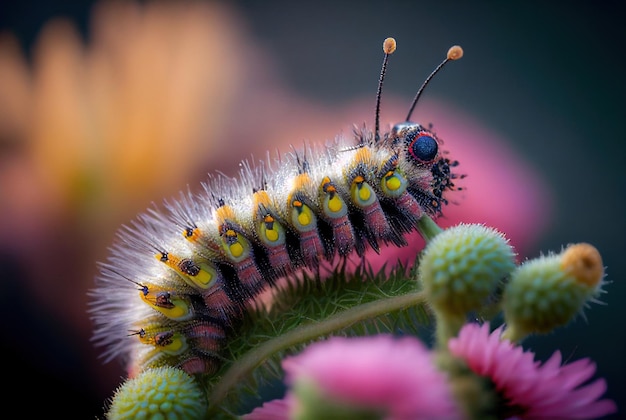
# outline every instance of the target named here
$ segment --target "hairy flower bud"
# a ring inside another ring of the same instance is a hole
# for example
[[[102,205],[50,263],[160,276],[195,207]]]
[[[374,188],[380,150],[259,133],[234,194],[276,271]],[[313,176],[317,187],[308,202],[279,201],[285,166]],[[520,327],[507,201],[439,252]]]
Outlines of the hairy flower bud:
[[[503,302],[505,317],[508,327],[504,337],[516,341],[532,333],[547,333],[570,322],[584,307],[586,303],[600,292],[604,273],[601,256],[596,248],[591,245],[582,243],[568,246],[561,254],[553,254],[536,258],[523,263],[514,273],[505,291]]]
[[[468,311],[479,310],[485,305],[501,283],[515,268],[515,253],[505,237],[494,229],[478,224],[462,224],[445,230],[433,238],[424,251],[419,268],[419,276],[431,304],[436,311],[447,314],[464,316]]]
[[[133,419],[175,419],[202,418],[206,415],[207,409],[206,397],[194,379],[183,371],[172,367],[162,367],[146,370],[133,379],[128,380],[116,390],[106,416],[110,420]]]

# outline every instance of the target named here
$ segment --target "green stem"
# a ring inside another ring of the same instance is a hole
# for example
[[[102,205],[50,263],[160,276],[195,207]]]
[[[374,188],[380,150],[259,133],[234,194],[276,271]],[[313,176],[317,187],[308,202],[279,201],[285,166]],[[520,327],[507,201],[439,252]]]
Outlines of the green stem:
[[[230,390],[243,380],[252,370],[260,365],[267,359],[276,353],[298,344],[307,342],[336,331],[344,329],[356,323],[392,312],[418,305],[426,301],[423,292],[411,292],[404,295],[381,299],[350,308],[331,316],[320,322],[301,325],[293,330],[260,345],[243,356],[229,369],[215,386],[209,396],[209,411],[214,410],[218,408]]]
[[[458,333],[466,321],[465,315],[451,315],[435,310],[436,330],[436,345],[440,351],[446,352],[449,339],[456,337]]]
[[[427,243],[435,237],[439,233],[444,230],[436,224],[428,215],[424,214],[418,221],[417,230],[425,240]]]
[[[510,341],[513,343],[521,344],[522,340],[528,336],[528,332],[524,331],[523,329],[519,328],[512,324],[509,324],[502,334],[501,339]]]

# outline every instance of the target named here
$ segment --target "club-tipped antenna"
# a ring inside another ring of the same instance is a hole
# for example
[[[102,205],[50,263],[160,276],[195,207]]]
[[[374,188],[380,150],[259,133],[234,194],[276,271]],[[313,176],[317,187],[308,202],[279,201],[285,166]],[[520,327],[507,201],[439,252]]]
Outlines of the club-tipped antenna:
[[[463,55],[463,50],[460,46],[456,45],[451,47],[448,51],[446,59],[441,62],[431,73],[426,79],[421,86],[418,91],[413,101],[409,111],[406,118],[406,122],[410,121],[411,116],[423,91],[430,81],[447,63],[451,61],[460,59]]]
[[[382,88],[387,67],[389,57],[396,49],[396,42],[394,38],[389,37],[384,40],[383,44],[384,58],[381,70],[377,92],[376,99],[375,122],[375,141],[378,141],[380,137],[380,106],[381,102]]]

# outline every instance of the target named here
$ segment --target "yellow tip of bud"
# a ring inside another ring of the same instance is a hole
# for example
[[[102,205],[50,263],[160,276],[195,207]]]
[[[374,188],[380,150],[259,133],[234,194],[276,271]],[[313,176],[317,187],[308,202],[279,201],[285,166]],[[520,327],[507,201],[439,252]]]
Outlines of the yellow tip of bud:
[[[447,57],[448,60],[457,60],[463,57],[463,50],[460,46],[456,45],[454,46],[453,46],[448,50]]]
[[[586,243],[580,243],[569,246],[563,253],[561,259],[561,269],[574,277],[576,281],[587,286],[594,287],[598,286],[601,282],[604,275],[604,268],[601,255],[595,247]]]
[[[383,46],[383,50],[385,54],[392,54],[396,49],[397,44],[395,39],[391,37],[389,37],[384,40]]]

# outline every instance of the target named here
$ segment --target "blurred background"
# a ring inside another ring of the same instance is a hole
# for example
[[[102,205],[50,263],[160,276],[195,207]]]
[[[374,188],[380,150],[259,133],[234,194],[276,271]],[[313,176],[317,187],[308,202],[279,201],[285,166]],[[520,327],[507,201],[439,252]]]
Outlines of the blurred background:
[[[29,394],[38,403],[23,407],[34,415],[59,410],[71,418],[95,418],[120,382],[125,370],[115,362],[103,365],[91,343],[87,292],[93,285],[97,261],[104,260],[117,228],[154,202],[171,197],[188,184],[195,189],[211,170],[236,175],[238,161],[307,140],[320,143],[340,133],[349,134],[354,123],[372,125],[383,38],[394,36],[399,50],[391,57],[383,93],[382,126],[403,120],[416,90],[452,44],[462,44],[466,54],[461,61],[449,64],[427,89],[412,120],[432,124],[467,177],[467,191],[456,195],[442,223],[483,222],[504,230],[524,260],[573,242],[588,241],[599,248],[607,268],[607,293],[572,324],[549,335],[533,337],[524,343],[543,360],[558,348],[569,361],[591,356],[609,385],[607,395],[626,411],[625,324],[626,232],[625,67],[621,54],[626,33],[622,2],[475,2],[462,5],[452,1],[324,2],[52,2],[29,0],[0,3],[0,248],[2,355],[10,366],[12,394]]]

